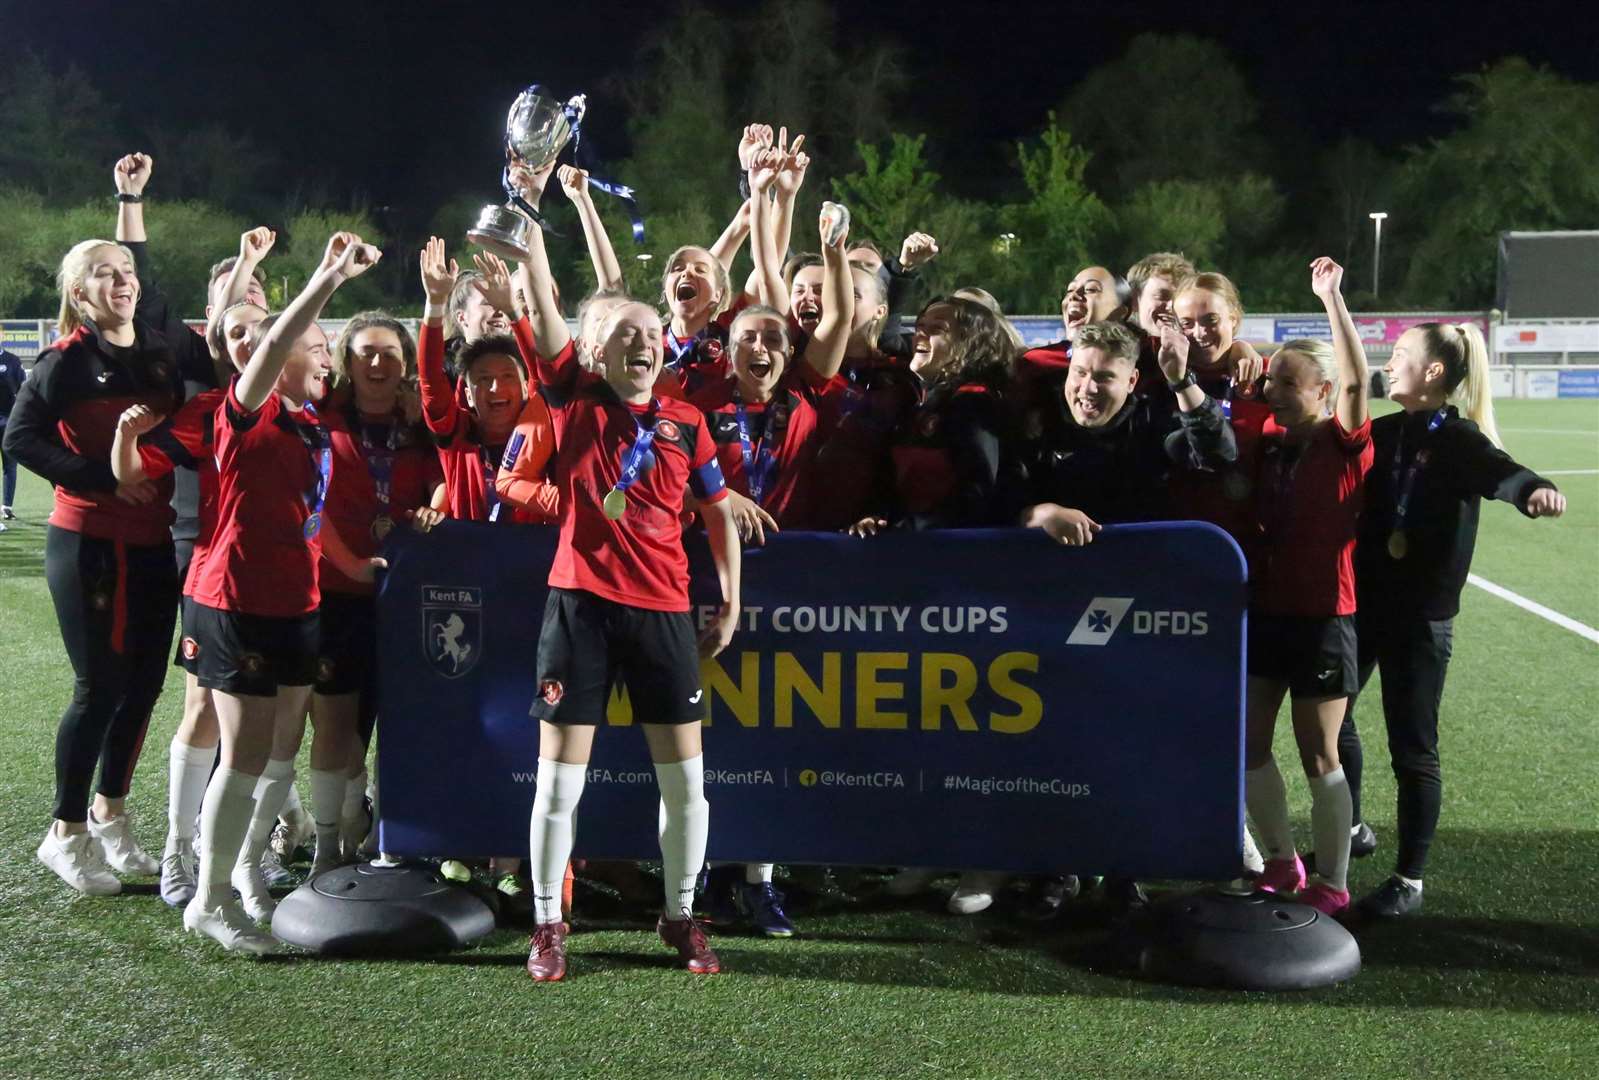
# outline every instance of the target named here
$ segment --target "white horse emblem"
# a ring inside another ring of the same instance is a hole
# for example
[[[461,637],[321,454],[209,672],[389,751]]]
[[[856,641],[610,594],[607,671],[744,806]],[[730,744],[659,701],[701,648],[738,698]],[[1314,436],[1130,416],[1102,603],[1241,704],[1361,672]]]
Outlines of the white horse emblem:
[[[436,652],[436,659],[440,661],[448,660],[451,665],[451,674],[459,674],[473,653],[473,645],[460,641],[467,628],[459,613],[452,613],[445,621],[434,625],[434,645]]]

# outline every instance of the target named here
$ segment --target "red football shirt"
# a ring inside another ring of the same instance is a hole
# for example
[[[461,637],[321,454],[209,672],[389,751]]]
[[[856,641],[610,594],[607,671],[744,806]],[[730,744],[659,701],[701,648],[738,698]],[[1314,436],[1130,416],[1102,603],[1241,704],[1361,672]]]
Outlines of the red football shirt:
[[[321,601],[316,574],[321,545],[319,536],[306,536],[306,525],[315,503],[320,480],[319,457],[327,436],[312,408],[288,410],[279,394],[273,392],[258,410],[247,413],[237,400],[235,376],[215,414],[215,452],[217,467],[217,508],[213,542],[192,594],[197,603],[222,610],[269,617],[293,617],[315,611]]]
[[[743,407],[753,463],[762,462],[765,455],[770,455],[769,471],[759,503],[784,529],[822,529],[815,506],[816,459],[825,438],[819,412],[831,408],[830,399],[843,393],[846,383],[839,377],[824,381],[803,360],[788,370],[779,382],[769,403],[748,403]],[[702,388],[692,401],[703,412],[726,485],[746,497],[753,497],[745,464],[738,414],[740,403],[735,399],[736,381],[728,380]]]
[[[410,520],[418,508],[426,506],[442,474],[435,450],[423,431],[399,418],[374,423],[357,415],[354,407],[328,410],[323,417],[333,451],[332,476],[324,513],[354,556],[365,559],[379,554],[387,530]],[[342,594],[373,595],[376,586],[349,579],[324,557],[318,570],[321,589]]]
[[[1365,477],[1373,462],[1370,419],[1352,432],[1345,432],[1336,417],[1319,425],[1312,439],[1297,447],[1286,442],[1284,431],[1268,418],[1258,444],[1258,480],[1254,504],[1259,526],[1259,554],[1252,567],[1252,607],[1266,614],[1321,617],[1353,614],[1356,610],[1353,556]]]
[[[168,475],[177,467],[189,468],[197,473],[199,497],[198,504],[198,529],[186,578],[183,584],[183,595],[191,595],[203,571],[205,561],[214,536],[217,506],[217,477],[214,436],[216,414],[225,397],[225,390],[210,389],[201,392],[187,402],[175,413],[140,439],[138,450],[142,466],[147,476],[153,479]]]
[[[582,371],[560,385],[540,387],[550,408],[557,445],[553,473],[560,493],[560,541],[547,583],[553,587],[582,590],[625,605],[660,611],[688,611],[688,563],[681,541],[684,492],[690,488],[703,505],[725,499],[726,488],[702,414],[687,402],[661,397],[652,405],[625,405],[601,377]],[[645,470],[627,490],[625,516],[614,521],[604,515],[601,503],[621,475],[624,457],[637,440],[640,422],[648,425],[654,415],[653,467]]]

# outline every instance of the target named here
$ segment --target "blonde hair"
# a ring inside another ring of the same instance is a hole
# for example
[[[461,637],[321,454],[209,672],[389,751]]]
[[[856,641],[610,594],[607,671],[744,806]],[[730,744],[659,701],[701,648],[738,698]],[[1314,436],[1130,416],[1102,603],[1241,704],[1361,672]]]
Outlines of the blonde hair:
[[[1414,328],[1422,332],[1426,356],[1441,362],[1445,369],[1444,386],[1448,401],[1455,404],[1461,415],[1473,421],[1495,446],[1502,449],[1503,445],[1495,423],[1486,343],[1479,327],[1472,323],[1445,324],[1441,323],[1423,323]]]
[[[1336,401],[1340,382],[1340,374],[1334,350],[1328,342],[1315,339],[1295,339],[1284,343],[1277,351],[1274,357],[1286,352],[1292,352],[1305,357],[1314,364],[1323,383],[1330,384],[1331,389],[1328,395],[1328,407],[1332,407]]]
[[[865,297],[863,288],[863,304],[874,309],[881,308],[886,309],[880,314],[875,315],[862,326],[859,333],[862,341],[874,350],[891,313],[887,310],[887,300],[886,291],[882,278],[876,273],[850,262],[849,267],[852,279],[852,289],[857,281],[869,282],[871,297]]]
[[[708,315],[713,320],[725,312],[731,305],[734,299],[727,267],[712,253],[705,247],[698,245],[682,245],[667,258],[661,281],[662,300],[669,309],[671,298],[667,293],[667,286],[672,271],[672,267],[685,252],[694,251],[704,253],[711,264],[714,284],[718,292],[718,300]]]
[[[1233,320],[1235,332],[1243,317],[1244,310],[1238,289],[1230,279],[1221,273],[1212,271],[1193,274],[1179,282],[1176,292],[1177,297],[1194,290],[1211,292],[1221,298]]]
[[[1130,267],[1125,276],[1136,296],[1140,295],[1145,285],[1152,277],[1161,276],[1169,278],[1175,287],[1196,274],[1195,265],[1179,252],[1156,252],[1145,256]]]
[[[90,257],[93,251],[101,247],[113,247],[131,262],[135,261],[131,250],[121,243],[99,239],[89,239],[80,242],[72,247],[63,258],[57,274],[57,285],[60,295],[60,307],[57,319],[59,336],[65,337],[79,329],[85,321],[76,301],[72,295],[73,291],[82,286],[91,264]]]

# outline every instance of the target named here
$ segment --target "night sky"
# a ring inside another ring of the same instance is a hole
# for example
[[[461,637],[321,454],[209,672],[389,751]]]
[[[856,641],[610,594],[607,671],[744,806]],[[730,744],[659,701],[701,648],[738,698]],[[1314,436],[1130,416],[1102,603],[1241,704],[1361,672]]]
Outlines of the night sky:
[[[480,184],[493,194],[505,108],[523,85],[540,80],[561,93],[590,90],[590,136],[602,158],[627,152],[619,104],[598,91],[607,75],[624,69],[667,5],[617,2],[470,6],[428,2],[204,4],[86,0],[0,0],[0,37],[9,52],[25,47],[84,68],[102,91],[163,131],[216,122],[250,136],[308,174],[325,173],[325,191],[359,191],[376,203],[416,201]],[[1521,55],[1573,78],[1599,82],[1599,18],[1587,4],[1507,3],[1476,12],[1466,6],[1341,3],[1231,7],[1197,3],[937,3],[882,0],[841,5],[841,22],[852,40],[898,43],[937,91],[910,103],[898,127],[995,147],[1036,130],[1083,72],[1120,54],[1134,34],[1149,31],[1193,33],[1220,41],[1243,67],[1262,106],[1265,136],[1330,144],[1350,133],[1393,151],[1447,129],[1433,106],[1450,91],[1449,77],[1505,55]],[[712,11],[743,11],[748,5],[706,0]]]

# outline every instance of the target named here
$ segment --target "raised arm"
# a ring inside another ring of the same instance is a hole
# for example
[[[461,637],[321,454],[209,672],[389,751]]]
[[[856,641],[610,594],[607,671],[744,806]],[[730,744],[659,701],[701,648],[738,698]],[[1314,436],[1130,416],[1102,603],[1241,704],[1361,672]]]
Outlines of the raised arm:
[[[807,343],[803,357],[805,363],[824,381],[836,376],[842,365],[854,319],[855,295],[853,273],[846,257],[848,230],[847,210],[843,216],[842,228],[835,228],[825,205],[819,223],[824,271],[822,315],[815,331]]]
[[[551,272],[542,229],[535,228],[530,231],[528,243],[529,255],[526,265],[530,281],[530,317],[540,362],[553,362],[571,342],[571,336],[564,317],[556,304],[553,276]]]
[[[775,219],[777,212],[766,195],[775,185],[785,160],[784,156],[774,148],[765,150],[758,155],[750,175],[752,192],[751,233],[751,249],[754,266],[746,292],[753,295],[757,302],[787,313],[788,301],[781,275],[781,266],[775,247]]]
[[[776,210],[775,247],[779,262],[785,258],[790,245],[794,210],[798,191],[803,184],[810,159],[802,150],[805,139],[803,134],[796,137],[792,145],[787,145],[787,127],[780,130],[775,148],[784,154],[782,167],[777,179],[774,205]]]
[[[306,287],[272,325],[239,376],[235,394],[240,406],[249,412],[259,409],[273,391],[281,371],[298,341],[319,317],[328,300],[343,283],[369,270],[382,257],[378,249],[365,243],[355,234],[340,231],[330,238],[321,263]]]
[[[1341,293],[1343,268],[1329,257],[1319,257],[1311,263],[1313,291],[1322,299],[1331,327],[1332,342],[1340,378],[1335,414],[1344,431],[1352,432],[1369,420],[1369,373],[1367,361],[1359,334]]]
[[[449,297],[459,273],[459,266],[453,258],[446,261],[444,239],[431,236],[419,255],[419,270],[425,297],[425,304],[418,345],[418,379],[424,421],[429,430],[441,438],[448,439],[457,434],[462,410],[445,369],[443,325]]]
[[[212,343],[215,339],[215,329],[225,313],[231,306],[245,299],[250,281],[256,268],[275,243],[275,232],[262,225],[241,234],[239,256],[227,274],[212,306],[204,336],[213,359],[219,361],[222,357]]]
[[[750,232],[751,224],[752,200],[746,199],[709,251],[724,267],[730,273],[738,252]]]
[[[623,275],[608,234],[604,227],[587,182],[589,173],[571,166],[560,166],[558,176],[564,195],[572,202],[581,222],[596,281],[595,290],[614,290],[623,288]]]
[[[119,199],[115,238],[118,242],[141,243],[147,240],[141,196],[153,170],[153,160],[148,154],[134,153],[122,157],[114,166],[114,180]]]

